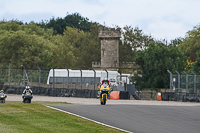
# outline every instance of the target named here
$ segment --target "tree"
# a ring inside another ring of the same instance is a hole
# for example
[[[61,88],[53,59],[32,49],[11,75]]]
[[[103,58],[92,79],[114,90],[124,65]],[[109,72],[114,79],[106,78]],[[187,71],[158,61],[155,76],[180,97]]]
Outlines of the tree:
[[[175,40],[171,40],[171,43],[168,45],[172,46],[171,45],[173,46],[174,45],[178,46],[179,44],[183,43],[184,38],[180,37],[178,38],[173,39]]]
[[[54,44],[54,49],[52,49],[53,57],[52,56],[52,61],[51,63],[52,67],[57,68],[74,68],[75,64],[76,60],[77,62],[76,55],[74,53],[75,49],[69,42],[65,36],[59,35],[57,35],[53,37],[52,41]]]
[[[71,53],[71,55],[74,55],[73,58],[69,58],[72,60],[70,64],[72,65],[69,65],[75,69],[81,68],[82,69],[91,69],[92,65],[92,62],[99,58],[100,52],[100,44],[98,38],[96,30],[98,29],[98,27],[94,28],[92,33],[90,32],[85,32],[81,30],[75,28],[67,27],[64,33],[62,40],[63,40],[63,44],[69,48],[70,50],[69,52],[65,52],[67,55],[67,53]],[[63,51],[64,47],[63,49],[60,49],[60,51]]]
[[[13,21],[7,21],[9,22],[3,21],[1,21],[0,24],[0,30],[13,31],[17,31],[21,29],[21,25],[23,25],[23,23],[19,21],[15,21],[11,20]]]
[[[123,34],[122,32],[124,44],[127,44],[131,46],[133,48],[131,49],[135,51],[139,50],[143,50],[147,48],[148,48],[149,44],[149,43],[154,41],[152,37],[144,34],[142,31],[143,30],[140,30],[137,26],[134,30],[131,26],[127,26],[123,28],[124,30]]]
[[[197,59],[193,64],[192,62],[191,68],[193,71],[198,72],[200,71],[200,52],[198,52],[197,55]]]
[[[63,18],[59,18],[55,19],[55,18],[50,19],[50,21],[46,21],[46,22],[43,21],[38,24],[40,26],[43,28],[47,29],[49,28],[53,28],[54,32],[54,35],[60,34],[64,35],[63,34],[66,29],[66,27],[70,27],[75,28],[88,32],[90,31],[91,25],[96,24],[96,23],[89,22],[89,19],[87,18],[82,17],[79,13],[75,13],[73,14],[69,14],[65,17]]]
[[[100,42],[98,36],[98,29],[99,25],[95,24],[91,25],[90,33],[76,28],[68,27],[64,31],[63,35],[58,34],[53,36],[53,29],[42,28],[33,22],[26,24],[22,24],[18,22],[10,21],[8,22],[0,22],[0,66],[8,65],[12,67],[19,67],[23,64],[27,68],[36,68],[37,65],[41,68],[49,69],[51,66],[55,68],[64,68],[66,67],[74,69],[82,68],[83,69],[91,69],[93,61],[100,61]]]
[[[190,57],[190,59],[193,63],[195,61],[197,57],[196,53],[200,51],[200,25],[196,26],[195,26],[193,30],[187,32],[186,37],[180,45],[179,44],[179,49],[188,57]]]
[[[136,60],[136,64],[140,66],[140,69],[136,75],[133,79],[134,82],[136,82],[136,86],[138,89],[147,88],[165,88],[169,87],[169,75],[167,72],[167,70],[173,71],[178,70],[176,71],[180,71],[184,70],[184,66],[185,64],[186,58],[178,49],[175,45],[171,47],[168,46],[161,43],[153,43],[151,44],[150,44],[149,48],[143,51],[138,51],[137,53]]]
[[[147,48],[148,48],[150,42],[154,42],[153,38],[151,36],[145,35],[137,26],[134,30],[131,26],[127,26],[123,28],[122,33],[122,41],[119,46],[120,50],[119,49],[120,58],[120,62],[132,62],[134,61],[135,53],[138,50],[143,50]]]
[[[50,42],[45,40],[42,38],[35,35],[30,35],[23,31],[19,31],[13,32],[4,31],[4,33],[1,32],[0,35],[1,35],[0,40],[0,56],[1,60],[0,63],[4,65],[8,65],[16,67],[17,66],[21,66],[22,64],[28,68],[32,68],[34,65],[35,67],[38,66],[45,67],[51,59],[51,54],[48,50],[48,46]]]
[[[46,38],[49,38],[48,34],[50,33],[49,30],[46,34],[45,31],[41,28],[36,25],[36,24],[32,23],[28,25],[22,25],[21,23],[10,21],[12,22],[8,22],[2,23],[0,25],[0,56],[1,60],[0,61],[0,65],[3,66],[8,65],[14,67],[20,67],[22,64],[28,68],[32,68],[38,66],[42,68],[46,68],[50,65],[52,54],[49,49],[52,47],[52,43]]]

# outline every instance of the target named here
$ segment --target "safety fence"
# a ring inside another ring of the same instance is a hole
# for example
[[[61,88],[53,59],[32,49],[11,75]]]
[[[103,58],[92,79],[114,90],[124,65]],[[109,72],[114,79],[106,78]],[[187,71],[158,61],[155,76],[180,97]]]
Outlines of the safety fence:
[[[16,86],[25,86],[27,85],[34,86],[51,88],[52,86],[50,83],[48,86],[47,82],[47,78],[48,78],[49,71],[45,70],[33,70],[17,69],[13,69],[7,68],[9,69],[0,69],[0,83],[1,85]]]
[[[182,93],[199,94],[200,94],[200,75],[198,75],[194,72],[184,72],[186,71],[181,72],[175,71],[174,73],[169,71],[168,69],[168,73],[170,74],[170,92]]]
[[[31,86],[34,95],[54,96],[67,97],[73,97],[92,98],[96,98],[98,93],[96,92],[98,91],[97,86],[99,82],[99,81],[98,77],[92,77],[90,80],[96,81],[97,82],[90,82],[87,77],[87,79],[80,77],[85,75],[83,75],[77,74],[81,76],[79,77],[68,77],[69,75],[64,76],[66,77],[56,77],[53,73],[50,77],[50,71],[53,69],[49,70],[41,70],[38,66],[36,70],[25,69],[23,66],[22,69],[10,69],[7,65],[7,69],[0,69],[0,89],[4,88],[4,91],[8,94],[22,94],[23,91],[27,85]],[[106,77],[106,73],[105,71],[105,75]]]
[[[82,70],[77,70],[77,72],[76,76],[72,75],[75,74],[71,72],[67,69],[64,69],[65,75],[63,76],[56,76],[54,69],[46,70],[41,70],[38,66],[36,70],[25,69],[25,67],[22,67],[22,69],[10,69],[7,65],[7,69],[0,69],[0,87],[7,85],[8,86],[21,86],[25,87],[27,85],[36,87],[41,88],[41,87],[46,88],[57,88],[76,89],[77,89],[98,90],[97,87],[100,82],[100,77],[97,77],[96,74],[95,70],[92,71],[92,76],[90,72],[90,76],[88,77],[89,73],[88,75],[85,71],[83,74]],[[108,71],[105,71],[101,73],[101,77],[105,77],[109,75],[111,77],[116,77],[116,74],[109,73]],[[116,86],[114,86],[112,90],[116,90]],[[111,81],[109,82],[112,82],[112,78]]]

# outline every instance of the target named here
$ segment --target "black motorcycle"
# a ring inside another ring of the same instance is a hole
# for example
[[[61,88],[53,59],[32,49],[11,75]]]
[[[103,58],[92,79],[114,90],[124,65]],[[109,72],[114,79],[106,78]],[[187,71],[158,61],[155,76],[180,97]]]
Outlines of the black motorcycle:
[[[5,100],[7,96],[4,94],[0,93],[0,103],[5,103]]]
[[[23,97],[23,102],[26,103],[31,103],[31,100],[33,97],[30,92],[26,92],[24,96]]]

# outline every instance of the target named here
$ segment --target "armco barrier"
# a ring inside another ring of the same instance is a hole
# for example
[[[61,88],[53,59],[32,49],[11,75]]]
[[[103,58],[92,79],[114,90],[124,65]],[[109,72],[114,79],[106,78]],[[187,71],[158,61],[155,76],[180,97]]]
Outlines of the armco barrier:
[[[56,89],[50,88],[36,87],[32,86],[31,88],[33,92],[34,95],[50,96],[65,97],[73,97],[90,98],[97,98],[97,94],[98,94],[97,90],[90,90],[82,89],[84,90],[78,89],[74,89],[58,88],[54,88]],[[4,86],[3,88],[6,94],[22,94],[22,93],[25,88],[26,87],[18,86]]]
[[[161,92],[161,96],[163,101],[176,101],[191,102],[200,102],[200,94],[185,93],[181,93],[169,92]]]

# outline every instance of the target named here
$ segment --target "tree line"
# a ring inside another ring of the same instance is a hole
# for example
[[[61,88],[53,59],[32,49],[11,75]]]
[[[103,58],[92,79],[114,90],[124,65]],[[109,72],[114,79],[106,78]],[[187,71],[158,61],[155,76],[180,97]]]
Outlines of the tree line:
[[[100,41],[98,37],[98,29],[105,26],[95,22],[89,21],[89,19],[83,17],[77,13],[69,14],[63,18],[52,18],[48,21],[42,21],[38,23],[32,22],[26,24],[16,20],[6,21],[0,21],[0,67],[3,68],[8,65],[12,68],[19,68],[23,64],[27,68],[32,69],[38,66],[42,69],[50,69],[50,67],[58,68],[85,69],[92,69],[92,61],[100,61],[101,54],[100,47]],[[183,70],[188,71],[199,71],[200,61],[200,26],[196,26],[191,30],[186,33],[185,38],[176,38],[169,43],[164,40],[156,40],[151,36],[143,33],[143,31],[137,27],[126,26],[121,28],[122,38],[119,45],[119,62],[135,62],[137,65],[127,70],[135,75],[132,80],[136,85],[138,89],[147,88],[169,88],[169,75],[166,70],[174,71],[176,70],[182,72]],[[126,69],[119,68],[126,73]]]

